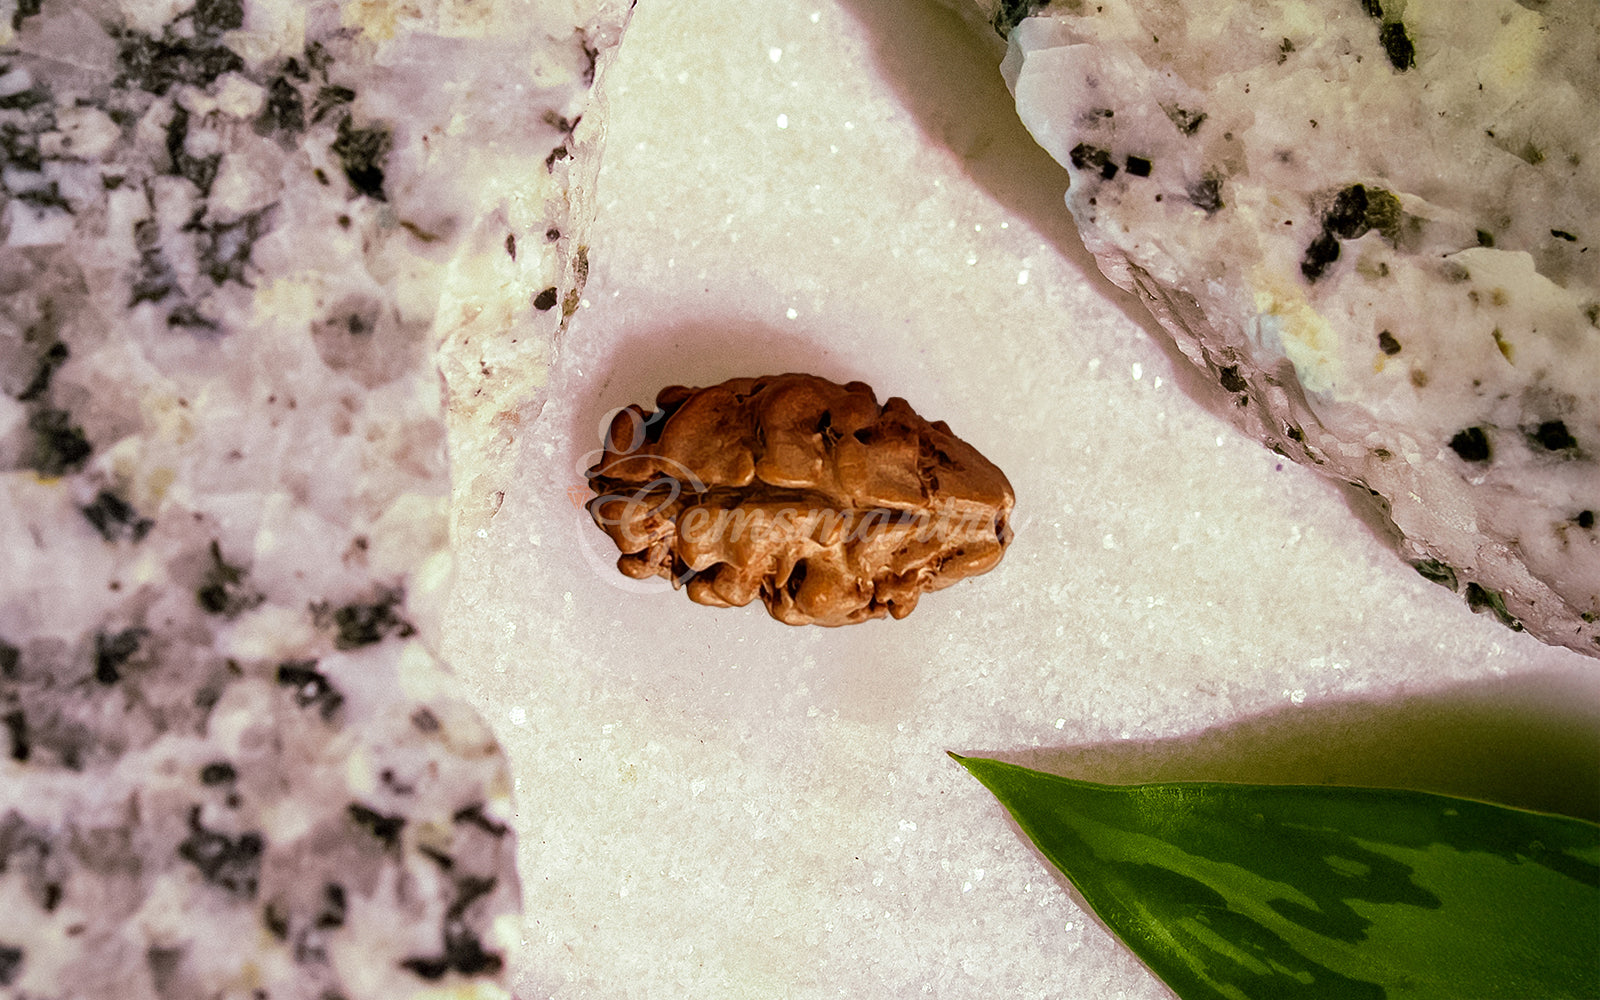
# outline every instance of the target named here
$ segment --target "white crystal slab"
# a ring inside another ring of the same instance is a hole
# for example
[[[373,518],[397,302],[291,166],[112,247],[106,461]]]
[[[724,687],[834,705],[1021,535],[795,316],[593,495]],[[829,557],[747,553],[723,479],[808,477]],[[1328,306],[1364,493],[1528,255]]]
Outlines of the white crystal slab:
[[[461,571],[445,651],[512,758],[525,908],[520,994],[528,997],[1167,996],[1166,990],[1084,912],[991,800],[943,751],[1000,752],[1079,776],[1405,783],[1598,812],[1591,772],[1600,719],[1591,660],[1508,631],[1402,564],[1328,483],[1247,441],[1187,392],[1187,362],[1176,363],[1138,306],[1100,277],[1060,202],[1066,176],[1023,132],[996,69],[999,55],[956,19],[911,0],[771,0],[755,5],[641,3],[609,83],[611,116],[586,291],[551,371],[550,404],[520,434],[522,450],[496,514],[457,542]],[[713,611],[672,592],[640,593],[610,567],[615,552],[574,501],[604,414],[674,384],[793,369],[866,382],[950,426],[1004,468],[1018,492],[1018,538],[998,570],[924,599],[912,617],[833,631],[783,627],[758,607]]]

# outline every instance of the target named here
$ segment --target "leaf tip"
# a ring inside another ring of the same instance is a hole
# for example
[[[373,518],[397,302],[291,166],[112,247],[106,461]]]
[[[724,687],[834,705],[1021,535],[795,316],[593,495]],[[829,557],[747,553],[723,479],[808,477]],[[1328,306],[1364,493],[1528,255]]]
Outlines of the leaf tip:
[[[974,774],[973,766],[976,761],[981,760],[981,758],[974,758],[963,755],[953,751],[946,751],[947,755],[953,760],[960,765],[970,774]]]

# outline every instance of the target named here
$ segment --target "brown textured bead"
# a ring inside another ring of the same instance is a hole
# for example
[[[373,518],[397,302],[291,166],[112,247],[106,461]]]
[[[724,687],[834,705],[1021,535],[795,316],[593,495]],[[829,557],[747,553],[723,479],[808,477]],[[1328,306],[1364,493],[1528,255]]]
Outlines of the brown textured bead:
[[[586,474],[595,496],[586,509],[622,552],[617,567],[630,578],[666,577],[701,605],[742,606],[759,597],[774,617],[789,624],[840,625],[911,613],[920,595],[994,568],[1009,542],[1014,493],[1002,472],[941,422],[927,423],[897,396],[880,407],[871,388],[860,382],[839,385],[809,374],[733,379],[708,388],[667,387],[658,394],[654,413],[632,404],[614,416],[601,459]]]

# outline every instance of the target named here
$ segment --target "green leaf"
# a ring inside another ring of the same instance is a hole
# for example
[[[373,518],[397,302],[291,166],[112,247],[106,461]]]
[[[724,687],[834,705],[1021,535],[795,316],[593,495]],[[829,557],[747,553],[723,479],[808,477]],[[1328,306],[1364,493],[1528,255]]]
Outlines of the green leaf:
[[[1067,876],[1104,923],[1184,1000],[1305,1000],[1323,998],[1471,1000],[1600,997],[1600,826],[1584,821],[1447,796],[1376,788],[1189,783],[1112,786],[1068,779],[997,761],[952,755],[998,797],[1044,856]]]

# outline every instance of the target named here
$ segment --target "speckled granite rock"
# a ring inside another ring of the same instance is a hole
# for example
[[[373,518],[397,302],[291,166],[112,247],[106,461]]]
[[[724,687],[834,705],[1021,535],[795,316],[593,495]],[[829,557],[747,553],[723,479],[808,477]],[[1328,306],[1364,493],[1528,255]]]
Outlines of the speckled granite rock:
[[[6,3],[0,66],[0,239],[0,722],[0,988],[7,996],[296,998],[500,995],[519,908],[506,767],[489,731],[451,691],[450,677],[432,651],[450,573],[446,425],[439,366],[442,341],[457,433],[474,440],[542,380],[541,360],[582,284],[584,213],[570,189],[593,165],[573,166],[575,125],[588,106],[597,56],[616,40],[626,6],[607,3],[304,3],[293,0],[22,2]]]
[[[1401,554],[1427,576],[1460,592],[1470,605],[1550,642],[1600,656],[1600,230],[1600,8],[1587,0],[1297,0],[1287,3],[1121,1],[975,2],[1010,41],[1004,71],[1028,130],[1072,175],[1067,204],[1106,276],[1139,295],[1189,359],[1233,398],[1236,423],[1285,455],[1368,490],[1398,531]]]

